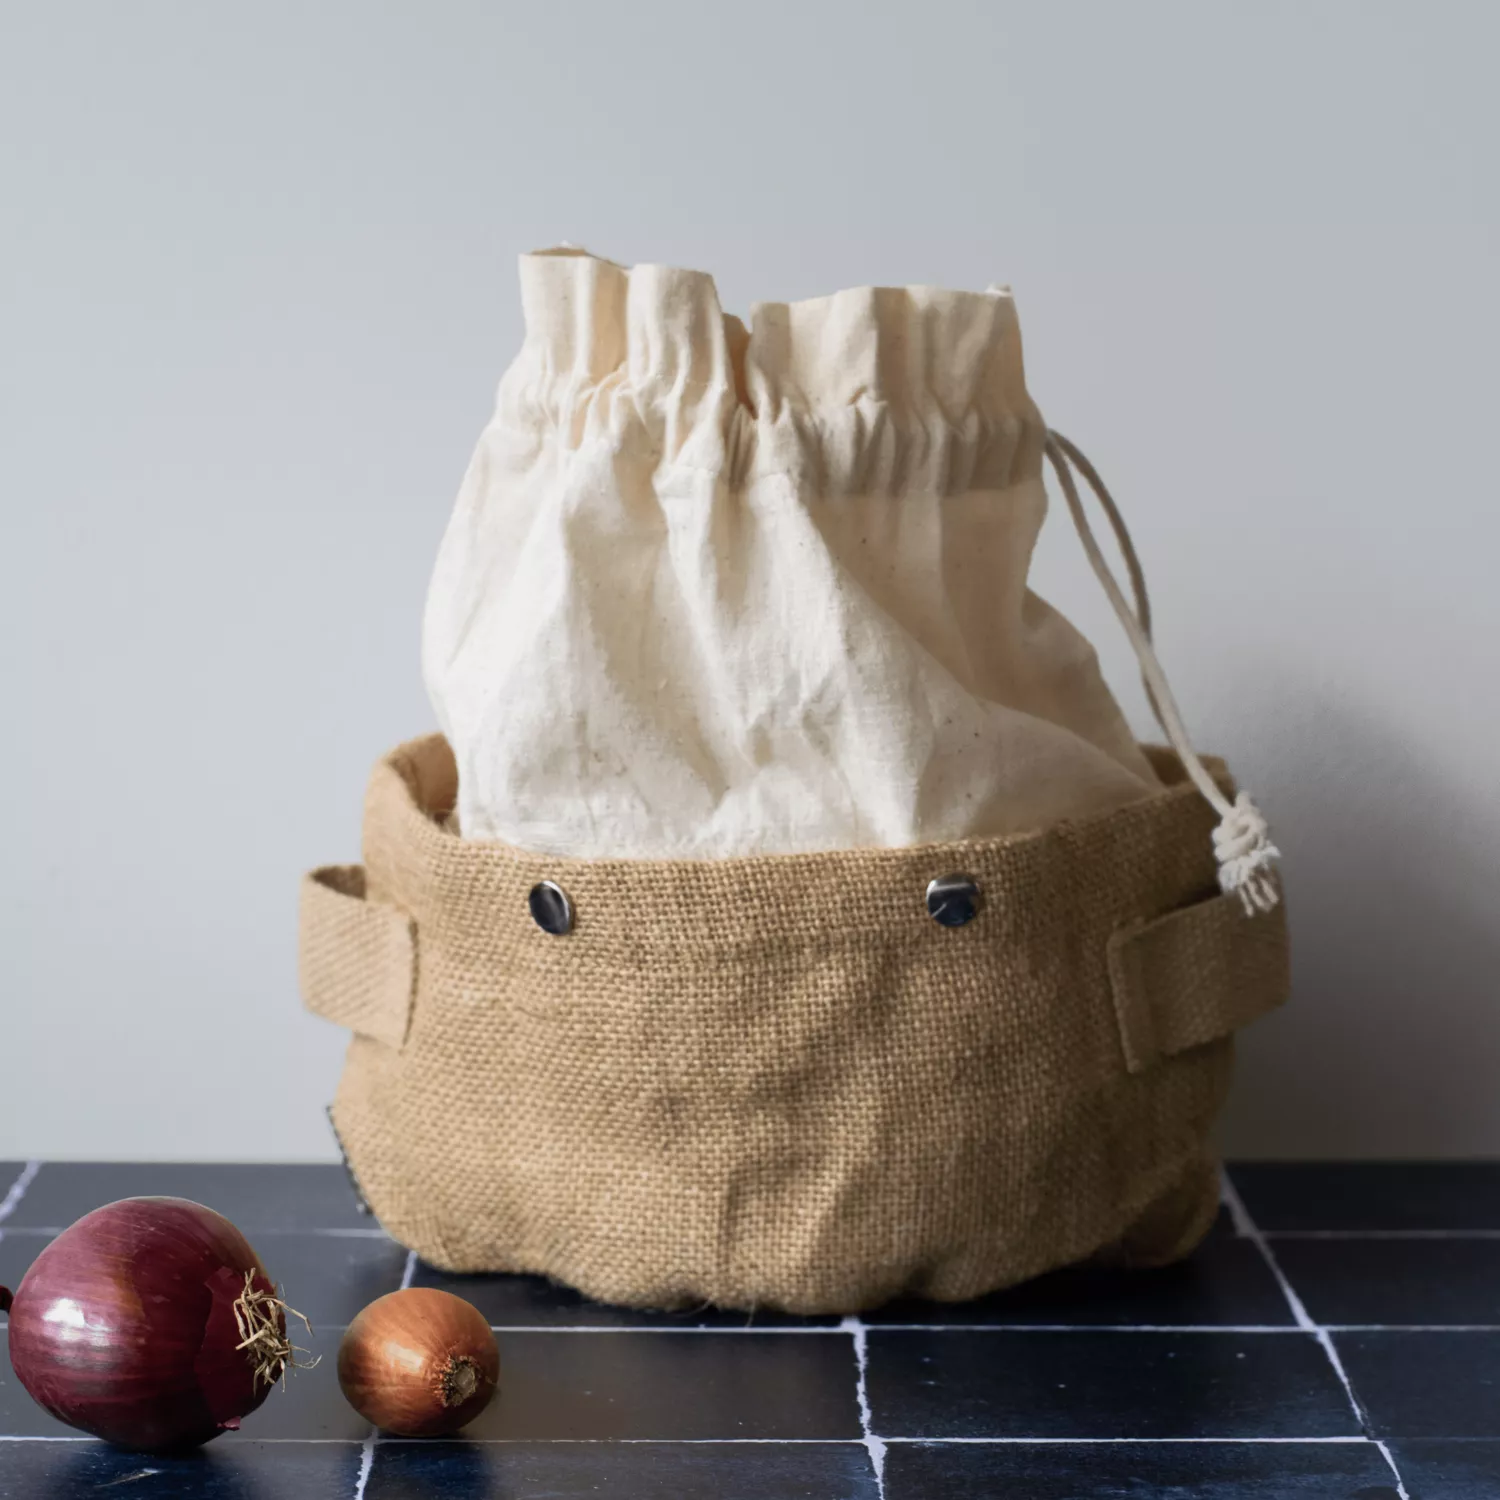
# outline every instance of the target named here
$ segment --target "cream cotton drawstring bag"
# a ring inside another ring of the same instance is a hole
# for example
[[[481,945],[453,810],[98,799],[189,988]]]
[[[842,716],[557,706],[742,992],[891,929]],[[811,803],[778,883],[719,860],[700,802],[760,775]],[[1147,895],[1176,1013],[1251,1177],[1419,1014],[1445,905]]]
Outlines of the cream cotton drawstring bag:
[[[709,276],[558,251],[521,259],[526,335],[465,478],[430,584],[423,668],[443,733],[400,746],[375,767],[366,804],[363,864],[314,870],[302,887],[301,976],[308,1006],[355,1031],[332,1119],[362,1191],[391,1234],[440,1267],[544,1272],[607,1301],[852,1311],[903,1293],[962,1299],[1091,1255],[1153,1265],[1188,1253],[1217,1211],[1212,1126],[1228,1086],[1233,1032],[1286,996],[1286,933],[1266,823],[1219,763],[1196,755],[1154,650],[1143,576],[1119,511],[1084,455],[1045,425],[1027,393],[1011,295],[868,288],[726,318]],[[1084,638],[1026,586],[1045,503],[1045,460],[1134,650],[1171,751],[1136,744]],[[1088,481],[1121,546],[1135,602],[1117,584],[1091,531],[1073,472]]]
[[[1025,585],[1046,503],[1040,473],[1046,429],[1025,388],[1015,307],[1009,294],[875,288],[753,309],[748,332],[723,314],[710,276],[650,265],[628,270],[577,252],[550,252],[521,260],[526,336],[464,482],[430,587],[423,660],[430,694],[459,766],[459,826],[465,835],[573,857],[706,857],[912,844],[1032,828],[1139,798],[1158,784],[1101,677],[1090,645]]]

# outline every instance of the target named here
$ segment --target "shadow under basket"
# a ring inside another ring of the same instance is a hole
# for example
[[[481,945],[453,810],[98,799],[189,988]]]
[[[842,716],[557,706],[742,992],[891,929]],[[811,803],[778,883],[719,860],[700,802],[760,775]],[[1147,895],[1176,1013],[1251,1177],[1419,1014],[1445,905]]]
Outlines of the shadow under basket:
[[[353,1171],[381,1224],[429,1263],[446,1270],[543,1273],[603,1301],[662,1308],[696,1304],[828,1313],[872,1308],[899,1294],[964,1300],[1095,1255],[1152,1266],[1187,1255],[1213,1222],[1219,1193],[1210,1134],[1230,1082],[1234,1030],[1284,1001],[1289,970],[1284,907],[1251,916],[1218,889],[1210,809],[1169,752],[1146,748],[1164,789],[1113,811],[1026,834],[926,846],[703,861],[573,860],[460,838],[449,828],[457,775],[447,742],[435,735],[401,746],[375,766],[365,806],[364,865],[323,867],[303,879],[300,980],[309,1009],[355,1032],[332,1115]],[[965,876],[978,894],[960,926],[933,920],[924,896],[931,881]],[[545,881],[554,891],[537,921],[531,895]]]

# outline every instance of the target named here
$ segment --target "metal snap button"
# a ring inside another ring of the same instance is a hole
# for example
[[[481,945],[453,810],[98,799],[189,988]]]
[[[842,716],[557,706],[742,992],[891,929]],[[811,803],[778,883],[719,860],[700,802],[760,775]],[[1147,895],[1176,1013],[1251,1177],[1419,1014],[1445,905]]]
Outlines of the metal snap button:
[[[980,888],[971,876],[961,874],[950,874],[933,879],[926,888],[926,908],[932,918],[944,927],[960,927],[972,921],[978,913],[981,902]]]
[[[531,915],[538,926],[547,933],[557,936],[568,935],[574,924],[574,913],[569,897],[557,884],[548,879],[533,885],[528,897],[528,904]]]

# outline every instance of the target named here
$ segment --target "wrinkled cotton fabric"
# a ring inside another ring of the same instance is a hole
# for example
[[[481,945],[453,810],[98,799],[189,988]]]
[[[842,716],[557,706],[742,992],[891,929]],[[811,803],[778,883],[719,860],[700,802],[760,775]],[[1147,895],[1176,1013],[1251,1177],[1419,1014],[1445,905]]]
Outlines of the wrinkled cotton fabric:
[[[431,582],[424,627],[424,678],[459,771],[457,822],[464,836],[573,857],[695,858],[911,845],[1025,831],[1125,804],[1159,789],[1081,634],[1026,586],[1029,562],[1047,504],[1040,474],[1046,427],[1025,386],[1016,310],[1009,292],[866,287],[793,304],[757,304],[746,325],[724,314],[708,274],[650,265],[627,269],[574,250],[521,257],[526,335],[464,480]]]

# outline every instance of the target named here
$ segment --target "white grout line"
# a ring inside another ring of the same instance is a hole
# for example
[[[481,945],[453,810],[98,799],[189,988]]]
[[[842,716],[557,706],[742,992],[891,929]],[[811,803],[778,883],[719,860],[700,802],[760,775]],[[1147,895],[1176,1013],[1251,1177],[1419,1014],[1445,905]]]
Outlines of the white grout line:
[[[352,1228],[324,1228],[304,1229],[280,1227],[256,1226],[251,1225],[245,1233],[269,1237],[282,1236],[289,1237],[300,1236],[326,1238],[370,1239],[396,1245],[395,1241],[383,1229]]]
[[[1290,1323],[1279,1325],[1161,1325],[1011,1324],[865,1325],[866,1332],[965,1334],[1174,1334],[1198,1336],[1306,1336],[1312,1330]],[[761,1326],[751,1327],[703,1325],[530,1325],[490,1323],[493,1333],[505,1335],[623,1335],[841,1336],[850,1331],[845,1326]],[[1331,1333],[1426,1334],[1500,1334],[1500,1324],[1330,1324],[1321,1326]],[[313,1326],[318,1333],[341,1333],[347,1325],[316,1320]]]
[[[1500,1332],[1500,1324],[1400,1324],[1390,1325],[1368,1324],[1324,1325],[1330,1332],[1347,1333],[1456,1333],[1462,1334],[1479,1333],[1491,1334]]]
[[[1091,1437],[995,1436],[975,1437],[909,1436],[879,1438],[882,1448],[892,1445],[935,1446],[1005,1446],[1028,1445],[1075,1446],[1136,1445],[1140,1446],[1229,1445],[1373,1445],[1373,1440],[1363,1434],[1322,1437],[1264,1437],[1228,1436],[1144,1438],[1138,1437]],[[861,1439],[837,1438],[624,1438],[620,1437],[539,1439],[521,1438],[463,1438],[464,1442],[479,1446],[581,1445],[688,1446],[817,1446],[846,1447],[863,1444]],[[406,1443],[430,1445],[431,1439],[409,1439],[381,1436],[380,1447]]]
[[[1311,1333],[1320,1332],[1319,1327],[1311,1318],[1281,1269],[1263,1234],[1255,1226],[1226,1173],[1222,1180],[1223,1200],[1236,1227],[1236,1231],[1255,1245],[1277,1283],[1299,1329]]]
[[[1253,1222],[1227,1172],[1221,1170],[1221,1195],[1237,1231],[1254,1244],[1279,1286],[1298,1327],[1314,1335],[1343,1389],[1352,1411],[1364,1432],[1373,1437],[1369,1416],[1356,1394],[1328,1329],[1312,1319],[1281,1268],[1266,1238]],[[1381,1449],[1397,1480],[1398,1494],[1405,1500],[1409,1499],[1388,1450]]]
[[[1333,1370],[1343,1387],[1347,1398],[1357,1418],[1367,1433],[1371,1430],[1368,1415],[1357,1396],[1328,1330],[1322,1327],[1316,1327],[1314,1331],[1317,1341],[1324,1351]]]
[[[381,1439],[378,1426],[373,1426],[361,1445],[360,1463],[353,1500],[364,1500],[365,1492],[373,1467],[377,1447]],[[418,1259],[415,1251],[408,1251],[399,1290],[405,1290],[410,1287],[416,1270]]]
[[[1027,1436],[1013,1437],[896,1437],[885,1439],[888,1443],[911,1444],[979,1445],[1126,1445],[1130,1444],[1153,1445],[1348,1445],[1369,1444],[1372,1440],[1364,1434],[1323,1437],[1228,1437],[1224,1436],[1147,1438],[1129,1437],[1099,1437],[1095,1438]]]
[[[1227,1168],[1220,1166],[1220,1203],[1228,1212],[1235,1234],[1240,1237],[1254,1240],[1263,1238],[1251,1220],[1241,1198],[1231,1182]]]
[[[100,1441],[82,1434],[76,1436],[61,1435],[53,1436],[17,1435],[0,1435],[0,1442],[29,1443],[76,1443],[95,1442]]]
[[[40,1170],[42,1163],[38,1160],[31,1160],[25,1164],[17,1179],[13,1182],[5,1196],[0,1202],[0,1222],[6,1220],[20,1203],[28,1189]]]
[[[905,1436],[877,1439],[883,1448],[892,1444],[948,1446],[1075,1445],[1333,1445],[1382,1444],[1363,1435],[1323,1437],[1260,1437],[1228,1436],[1151,1438],[1006,1436],[979,1437]],[[462,1441],[473,1446],[604,1445],[715,1446],[864,1446],[862,1439],[838,1438],[718,1438],[696,1439],[662,1438],[528,1438],[494,1439],[465,1437]],[[362,1454],[375,1446],[375,1433],[365,1439],[259,1438],[248,1435],[218,1451],[227,1454],[242,1443],[360,1447]],[[100,1443],[98,1439],[81,1434],[52,1436],[0,1435],[0,1443]],[[411,1443],[431,1446],[432,1439],[408,1439],[381,1436],[378,1440],[379,1447]],[[368,1478],[362,1462],[361,1482]]]
[[[556,1324],[520,1325],[498,1323],[490,1325],[494,1332],[534,1334],[720,1334],[757,1336],[786,1334],[795,1336],[818,1335],[843,1335],[850,1330],[838,1324],[809,1326],[793,1325],[788,1326],[760,1325],[748,1327],[739,1325],[686,1324],[679,1326],[664,1324],[642,1325],[560,1325]]]
[[[1387,1229],[1364,1230],[1273,1230],[1264,1232],[1265,1238],[1279,1240],[1379,1241],[1404,1240],[1424,1241],[1469,1240],[1500,1240],[1500,1229]]]
[[[299,1444],[357,1446],[361,1440],[352,1439],[284,1438],[247,1436],[242,1434],[241,1439],[217,1450],[221,1453],[231,1451],[242,1441],[264,1444]],[[99,1443],[103,1441],[82,1433],[75,1435],[10,1435],[0,1434],[0,1443]]]
[[[856,1397],[862,1432],[862,1440],[873,1469],[878,1500],[885,1500],[884,1473],[886,1451],[886,1443],[874,1433],[867,1385],[868,1365],[867,1328],[857,1315],[850,1315],[843,1320],[842,1329],[852,1336],[857,1378]]]
[[[242,1231],[247,1237],[252,1236],[257,1240],[280,1238],[324,1238],[366,1240],[381,1242],[394,1248],[400,1248],[384,1231],[352,1229],[290,1229],[261,1226],[250,1224]],[[6,1232],[14,1236],[20,1235],[56,1238],[68,1225],[36,1226],[11,1226]]]
[[[360,1453],[360,1465],[353,1500],[364,1500],[365,1492],[372,1468],[379,1434],[378,1427],[372,1426],[369,1433],[362,1443]]]
[[[1143,1325],[1062,1323],[1058,1324],[1006,1323],[887,1324],[878,1323],[870,1325],[877,1332],[992,1333],[1163,1333],[1186,1334],[1296,1334],[1304,1331],[1293,1324],[1263,1325],[1241,1325],[1217,1324],[1201,1325],[1151,1324]]]
[[[1384,1440],[1375,1440],[1375,1445],[1384,1459],[1392,1474],[1395,1484],[1396,1493],[1400,1500],[1411,1500],[1393,1456]]]
[[[1001,1333],[1086,1333],[1220,1335],[1304,1335],[1315,1330],[1290,1323],[1274,1325],[977,1324],[950,1323],[946,1324],[866,1324],[866,1331],[990,1334]],[[780,1336],[841,1335],[849,1331],[847,1326],[719,1326],[708,1324],[684,1325],[528,1325],[491,1323],[492,1332],[518,1334],[636,1335],[661,1334]],[[1500,1324],[1333,1324],[1320,1326],[1337,1333],[1500,1333]],[[345,1326],[316,1323],[315,1328],[331,1329]]]
[[[1228,1436],[1148,1438],[1128,1437],[1081,1437],[1003,1436],[979,1437],[905,1436],[876,1439],[883,1449],[890,1445],[952,1446],[1079,1445],[1097,1446],[1110,1445],[1178,1446],[1189,1445],[1373,1445],[1373,1440],[1363,1434],[1323,1437],[1262,1437]],[[642,1438],[614,1437],[518,1438],[462,1438],[463,1442],[479,1447],[495,1446],[580,1445],[602,1446],[617,1445],[677,1447],[688,1446],[809,1446],[847,1447],[864,1444],[862,1439],[838,1438]],[[379,1447],[410,1443],[430,1446],[432,1439],[380,1436]]]

